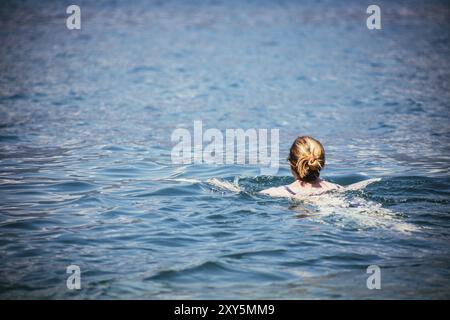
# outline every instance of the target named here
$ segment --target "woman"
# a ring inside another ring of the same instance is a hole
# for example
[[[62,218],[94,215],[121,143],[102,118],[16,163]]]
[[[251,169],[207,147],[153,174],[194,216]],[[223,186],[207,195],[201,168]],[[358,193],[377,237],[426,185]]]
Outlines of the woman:
[[[294,197],[298,195],[303,195],[318,194],[326,191],[343,188],[340,186],[320,179],[320,171],[325,165],[325,152],[321,143],[317,140],[308,136],[303,136],[296,139],[290,149],[290,152],[288,160],[290,164],[290,168],[295,180],[293,183],[285,186],[271,188],[260,191],[262,193],[270,196],[279,197]]]

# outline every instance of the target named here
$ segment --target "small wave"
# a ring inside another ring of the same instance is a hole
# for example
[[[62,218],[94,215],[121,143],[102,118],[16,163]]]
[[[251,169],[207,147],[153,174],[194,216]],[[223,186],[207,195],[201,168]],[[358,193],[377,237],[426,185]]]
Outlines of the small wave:
[[[363,189],[369,185],[370,184],[381,181],[381,178],[373,178],[365,180],[349,185],[344,188],[346,191],[353,190],[359,190]]]
[[[169,269],[157,271],[152,275],[145,278],[144,281],[167,280],[176,279],[187,278],[197,275],[195,274],[210,273],[214,273],[219,274],[232,271],[226,267],[221,263],[217,261],[205,261],[195,264],[193,264],[174,269]]]
[[[161,69],[157,67],[153,66],[139,65],[135,67],[134,67],[129,70],[129,73],[133,74],[138,73],[156,72],[161,72]]]
[[[207,180],[207,183],[218,188],[226,190],[233,192],[240,192],[242,191],[240,187],[236,184],[231,183],[225,180],[220,180],[216,178],[212,178],[212,179]]]
[[[162,181],[166,181],[181,182],[194,184],[201,183],[201,180],[196,179],[182,178],[164,178],[166,179],[161,179]]]
[[[360,192],[370,185],[381,181],[381,178],[373,178],[357,182],[341,188],[332,191],[319,194],[300,195],[290,198],[295,204],[289,208],[295,211],[302,212],[301,217],[316,219],[323,223],[333,223],[341,227],[351,227],[357,230],[376,228],[378,227],[391,229],[404,233],[415,232],[420,231],[418,227],[412,224],[402,221],[401,214],[392,211],[384,207],[379,203],[365,199],[361,196],[356,194],[355,190]],[[253,184],[259,184],[260,180],[265,180],[266,184],[273,185],[277,181],[279,186],[286,182],[284,177],[267,177],[245,178],[241,179],[235,176],[233,183],[229,181],[215,178],[205,181],[213,187],[232,192],[256,194],[262,189],[260,185],[258,191],[253,188],[246,188],[245,183],[240,186],[240,182],[247,181],[247,187],[250,180]]]
[[[323,223],[331,223],[344,228],[348,227],[357,230],[363,230],[377,228],[386,228],[404,233],[417,232],[420,228],[410,223],[404,222],[401,214],[383,207],[380,203],[372,202],[354,194],[350,194],[345,190],[326,194],[293,199],[301,207],[307,204],[312,210],[312,214],[305,216],[318,219]]]
[[[50,185],[48,188],[57,192],[78,192],[91,190],[97,188],[94,184],[86,182],[80,181],[68,181],[66,182],[58,183]]]

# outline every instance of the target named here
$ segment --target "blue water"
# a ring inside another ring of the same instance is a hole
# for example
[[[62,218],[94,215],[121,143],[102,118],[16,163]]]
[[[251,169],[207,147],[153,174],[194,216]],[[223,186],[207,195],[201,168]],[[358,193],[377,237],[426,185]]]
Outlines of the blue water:
[[[450,298],[450,182],[449,167],[450,145],[450,6],[448,1],[376,1],[382,12],[382,29],[370,31],[365,24],[368,2],[354,1],[139,1],[77,1],[82,11],[82,30],[67,30],[65,1],[1,1],[0,17],[0,298],[84,299],[115,298],[236,298],[335,299]],[[172,165],[170,156],[172,131],[180,127],[192,130],[194,120],[202,120],[205,128],[278,128],[280,132],[280,170],[276,176],[261,176],[258,165]],[[341,195],[342,207],[332,201],[313,204],[259,196],[257,190],[292,182],[285,158],[295,136],[305,134],[318,138],[327,150],[327,165],[322,177],[343,185],[377,177],[382,179],[366,188]],[[81,290],[66,289],[66,267],[72,263],[81,267]],[[381,290],[366,289],[367,267],[374,264],[381,268]],[[244,192],[234,193],[212,186],[205,181],[210,178],[237,181]]]

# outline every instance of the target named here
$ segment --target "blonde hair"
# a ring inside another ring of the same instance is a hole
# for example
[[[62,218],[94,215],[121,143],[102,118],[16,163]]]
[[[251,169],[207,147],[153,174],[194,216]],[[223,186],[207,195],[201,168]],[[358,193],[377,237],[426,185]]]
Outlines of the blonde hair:
[[[290,149],[290,153],[288,159],[292,172],[297,179],[307,182],[313,182],[320,177],[320,171],[325,165],[325,151],[321,143],[317,140],[308,136],[303,136],[296,138]]]

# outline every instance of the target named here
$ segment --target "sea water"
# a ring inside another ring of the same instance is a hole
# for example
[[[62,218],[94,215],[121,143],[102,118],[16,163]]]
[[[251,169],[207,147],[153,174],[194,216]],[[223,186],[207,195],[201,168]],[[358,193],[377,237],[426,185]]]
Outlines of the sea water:
[[[81,9],[81,30],[67,30],[65,6],[58,1],[1,1],[0,15],[0,298],[80,299],[131,298],[247,298],[324,299],[334,298],[450,298],[450,178],[449,174],[450,16],[448,1],[379,1],[383,29],[368,30],[366,6],[359,1],[141,1],[76,1]],[[172,164],[170,135],[179,127],[191,129],[198,119],[208,128],[255,128],[280,129],[280,170],[274,175],[261,175],[259,165],[233,164]],[[271,198],[257,194],[261,189],[293,182],[286,160],[291,142],[304,133],[318,139],[325,145],[327,162],[322,178],[345,186],[371,178],[381,178],[367,187],[310,199]],[[77,265],[81,272],[81,290],[67,288],[67,266]],[[370,264],[381,268],[381,289],[369,290],[366,284]],[[237,187],[233,191],[207,182],[213,178]]]

